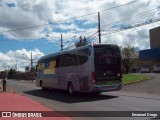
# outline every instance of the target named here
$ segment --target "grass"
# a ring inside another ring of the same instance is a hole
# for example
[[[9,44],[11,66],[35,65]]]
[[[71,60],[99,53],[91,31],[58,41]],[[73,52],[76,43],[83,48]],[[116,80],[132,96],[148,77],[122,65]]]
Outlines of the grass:
[[[122,81],[123,85],[129,84],[141,81],[146,80],[148,80],[150,77],[146,75],[142,75],[138,74],[140,75],[136,74],[123,74]],[[97,83],[100,85],[111,84],[117,84],[118,81],[113,81],[115,80],[111,81],[106,81]]]
[[[122,80],[123,84],[127,84],[136,82],[146,80],[150,77],[146,75],[137,75],[127,74],[123,74],[123,76]]]

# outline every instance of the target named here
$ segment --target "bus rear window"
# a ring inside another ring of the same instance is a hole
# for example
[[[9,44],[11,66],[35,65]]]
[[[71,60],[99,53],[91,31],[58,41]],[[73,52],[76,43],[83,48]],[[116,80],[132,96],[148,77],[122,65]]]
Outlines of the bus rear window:
[[[100,45],[98,46],[94,46],[94,59],[96,64],[109,64],[107,65],[112,64],[117,64],[117,56],[118,58],[120,54],[117,52],[121,52],[117,50],[119,50],[118,45],[117,47],[113,46],[109,46],[108,44],[108,46],[106,45],[102,46],[104,45]]]

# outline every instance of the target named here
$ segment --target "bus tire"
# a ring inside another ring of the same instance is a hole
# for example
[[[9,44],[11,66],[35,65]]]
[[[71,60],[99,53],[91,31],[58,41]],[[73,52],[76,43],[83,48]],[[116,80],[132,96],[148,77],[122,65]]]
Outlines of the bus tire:
[[[39,86],[42,87],[42,80],[40,80],[40,82]]]
[[[72,83],[70,81],[68,84],[67,90],[70,95],[73,95],[74,93],[74,88]]]
[[[45,87],[42,87],[42,83],[43,84],[41,79],[40,84],[40,88],[41,86],[42,90],[47,91],[49,89]]]

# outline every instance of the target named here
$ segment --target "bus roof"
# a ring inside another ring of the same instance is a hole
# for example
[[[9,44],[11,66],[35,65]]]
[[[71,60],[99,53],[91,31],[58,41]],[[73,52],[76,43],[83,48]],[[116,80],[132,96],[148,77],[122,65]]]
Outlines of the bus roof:
[[[73,52],[74,51],[83,49],[88,48],[93,46],[91,45],[86,45],[88,46],[84,46],[76,48],[69,50],[61,51],[54,53],[49,54],[44,56],[39,59],[41,60],[46,59],[54,56],[64,54],[69,52]]]
[[[57,55],[65,54],[66,53],[75,51],[83,49],[88,48],[95,46],[100,46],[107,45],[116,47],[118,45],[112,44],[95,44],[93,45],[89,45],[76,48],[70,50],[55,52],[57,53],[52,53],[44,56],[39,59],[40,60],[46,59]]]

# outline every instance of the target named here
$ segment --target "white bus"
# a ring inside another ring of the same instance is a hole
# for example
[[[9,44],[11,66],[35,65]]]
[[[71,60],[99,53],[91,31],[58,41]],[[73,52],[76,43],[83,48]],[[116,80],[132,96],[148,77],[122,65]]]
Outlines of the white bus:
[[[37,72],[36,85],[42,87],[42,89],[49,89],[47,88],[53,89],[51,88],[56,89],[67,90],[69,94],[73,94],[75,92],[83,92],[87,93],[91,92],[98,93],[109,91],[113,91],[120,90],[122,86],[122,74],[121,55],[119,47],[117,45],[107,44],[97,44],[95,45],[90,45],[81,47],[66,51],[62,51],[60,52],[47,55],[41,58],[38,62]]]

